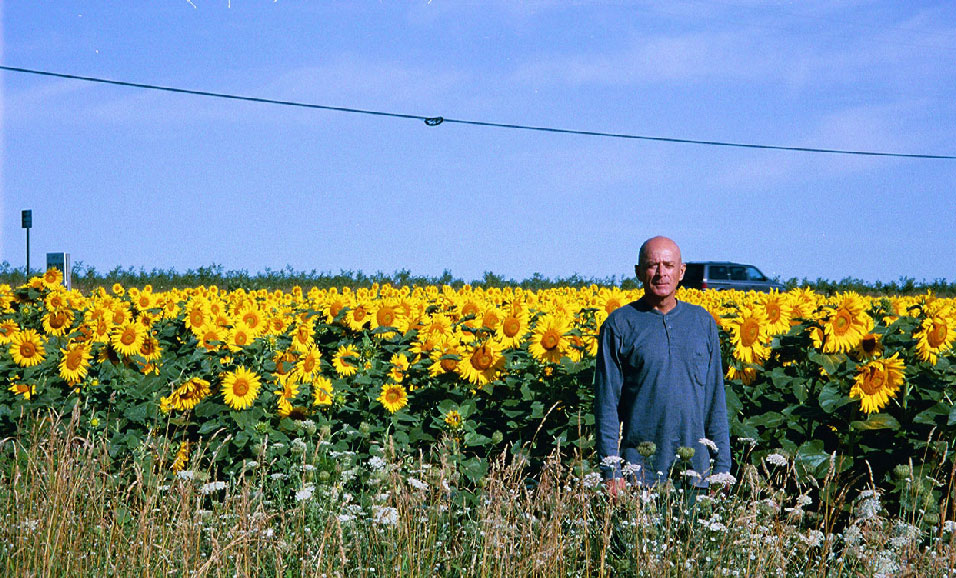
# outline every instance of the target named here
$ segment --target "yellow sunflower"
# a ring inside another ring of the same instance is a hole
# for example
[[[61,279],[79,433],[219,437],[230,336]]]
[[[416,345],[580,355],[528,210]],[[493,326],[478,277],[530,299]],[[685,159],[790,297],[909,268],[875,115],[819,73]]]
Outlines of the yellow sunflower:
[[[32,329],[18,331],[12,338],[9,351],[16,364],[22,367],[31,367],[37,365],[42,362],[45,356],[44,343],[41,337]]]
[[[376,335],[383,338],[389,337],[395,334],[395,331],[388,331],[384,328],[389,328],[404,332],[404,324],[401,318],[401,313],[397,306],[397,302],[393,300],[381,300],[376,303],[373,309],[373,314],[369,316],[372,330],[383,328]]]
[[[111,330],[110,342],[115,351],[126,356],[130,356],[137,355],[142,347],[147,333],[146,328],[141,324],[134,321],[129,321]]]
[[[188,303],[186,307],[184,320],[187,328],[195,333],[199,332],[211,317],[208,312],[208,303],[203,300],[193,299]]]
[[[423,336],[431,337],[434,336],[445,337],[452,334],[452,322],[448,316],[439,313],[423,318],[419,330],[419,338],[423,340]]]
[[[293,328],[292,337],[292,346],[295,350],[302,351],[314,346],[314,322],[313,318],[308,318],[304,319],[300,319]]]
[[[43,276],[43,284],[49,289],[57,288],[63,284],[63,273],[58,268],[52,267],[47,269]]]
[[[354,331],[360,331],[370,320],[370,307],[363,303],[356,303],[350,308],[346,314],[345,320],[349,328],[350,328]]]
[[[19,382],[13,382],[7,389],[16,395],[20,395],[26,400],[27,400],[36,395],[36,385],[29,385]]]
[[[182,441],[174,459],[170,467],[171,471],[177,472],[182,471],[188,463],[190,452],[190,443],[187,441]]]
[[[160,405],[161,409],[164,413],[168,413],[174,409],[178,411],[187,411],[193,409],[201,400],[210,395],[211,392],[210,383],[206,380],[197,377],[193,377],[174,389],[171,395],[160,399]]]
[[[241,410],[251,407],[258,395],[261,384],[259,376],[254,372],[240,366],[235,371],[225,372],[222,377],[222,387],[225,403],[235,410]]]
[[[241,350],[251,344],[255,336],[254,332],[241,323],[228,330],[225,342],[230,351],[236,352]]]
[[[318,406],[331,406],[333,401],[333,387],[331,381],[324,377],[320,376],[312,382],[313,401],[313,405]]]
[[[505,359],[501,356],[494,343],[490,340],[470,348],[464,354],[456,367],[459,374],[469,382],[480,387],[496,379],[499,373],[503,370]]]
[[[844,353],[856,347],[865,334],[871,329],[872,321],[866,313],[864,300],[859,295],[848,293],[843,296],[837,308],[828,317],[823,324],[825,339],[822,350],[826,353]]]
[[[454,373],[463,356],[462,353],[460,340],[454,336],[439,339],[439,340],[432,349],[430,354],[430,358],[432,362],[429,368],[429,372],[432,377],[436,377],[440,375]]]
[[[280,388],[274,391],[274,394],[290,403],[291,407],[291,401],[298,395],[300,388],[298,382],[293,380],[284,380],[281,384]]]
[[[248,334],[254,338],[262,334],[266,329],[267,321],[258,307],[250,306],[239,311],[238,318],[237,327],[242,327],[246,330]]]
[[[859,344],[853,350],[853,357],[858,360],[877,358],[882,355],[883,349],[880,335],[875,333],[868,333],[862,337]]]
[[[15,321],[8,319],[0,322],[0,345],[10,343],[15,335],[19,330],[19,326]]]
[[[87,376],[90,365],[91,355],[90,348],[86,344],[80,343],[76,343],[61,351],[63,355],[58,367],[60,377],[71,384],[75,384],[81,381]]]
[[[444,417],[444,422],[448,425],[450,429],[455,430],[460,429],[462,425],[463,421],[463,417],[458,410],[449,410]]]
[[[391,367],[389,373],[390,377],[397,383],[402,383],[410,364],[406,356],[400,352],[392,355],[390,361]]]
[[[895,397],[904,380],[903,372],[905,367],[903,360],[898,357],[898,352],[890,358],[873,360],[858,368],[858,372],[849,396],[861,399],[861,409],[867,413],[877,412],[886,405],[891,397]]]
[[[559,363],[561,358],[565,355],[571,343],[566,334],[569,330],[569,322],[565,317],[547,314],[538,319],[534,329],[529,348],[529,352],[536,359],[543,362]]]
[[[296,362],[298,358],[297,353],[293,350],[290,350],[282,352],[277,352],[273,359],[277,368],[273,372],[277,379],[281,381],[290,377],[294,370]]]
[[[786,293],[779,293],[776,289],[768,293],[762,294],[758,299],[759,306],[764,310],[766,329],[768,335],[779,335],[787,332],[790,328],[791,307]]]
[[[956,337],[956,327],[953,319],[941,314],[930,316],[923,320],[920,328],[914,335],[917,339],[916,350],[921,360],[929,362],[935,366],[939,354],[949,349]]]
[[[358,371],[361,361],[361,357],[358,351],[352,345],[344,345],[339,347],[333,358],[332,363],[334,369],[340,376],[347,377],[355,375]]]
[[[349,306],[349,300],[345,295],[335,294],[331,295],[324,309],[327,324],[332,324],[335,322],[336,318],[345,308]]]
[[[226,330],[210,322],[203,326],[197,333],[198,345],[208,351],[212,351],[224,345],[227,334]]]
[[[732,365],[727,368],[726,377],[729,380],[740,378],[742,385],[750,385],[755,380],[757,372],[756,368],[752,367],[746,367],[742,369],[738,369]]]
[[[529,315],[527,310],[517,307],[511,307],[503,316],[498,325],[496,333],[496,338],[503,348],[507,348],[516,349],[520,348],[525,336],[529,329]]]
[[[761,364],[769,357],[770,351],[768,344],[770,337],[765,315],[761,308],[754,307],[740,309],[737,317],[726,321],[730,328],[732,336],[731,340],[734,346],[733,357],[748,364]]]
[[[154,336],[148,333],[147,333],[144,338],[142,346],[140,347],[139,354],[148,362],[156,361],[162,357],[162,350],[158,339]]]
[[[405,388],[399,384],[387,383],[382,386],[380,395],[377,399],[390,413],[394,413],[406,406],[408,398]]]
[[[320,369],[320,353],[317,347],[313,345],[302,353],[297,362],[295,368],[295,373],[298,378],[302,380],[307,380],[312,378]]]

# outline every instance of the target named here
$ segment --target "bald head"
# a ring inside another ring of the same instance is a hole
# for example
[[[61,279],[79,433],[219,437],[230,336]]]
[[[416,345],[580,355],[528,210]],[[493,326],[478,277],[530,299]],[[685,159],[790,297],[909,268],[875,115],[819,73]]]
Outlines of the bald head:
[[[660,236],[646,240],[641,246],[638,257],[638,263],[635,268],[635,273],[642,283],[645,290],[644,300],[657,309],[665,313],[674,307],[676,303],[676,292],[685,270],[679,247],[673,240]]]
[[[682,261],[680,249],[674,241],[664,236],[656,236],[647,240],[641,245],[638,256],[638,266],[645,262],[650,254],[658,252],[662,250],[671,252],[676,257],[678,265],[682,264]]]

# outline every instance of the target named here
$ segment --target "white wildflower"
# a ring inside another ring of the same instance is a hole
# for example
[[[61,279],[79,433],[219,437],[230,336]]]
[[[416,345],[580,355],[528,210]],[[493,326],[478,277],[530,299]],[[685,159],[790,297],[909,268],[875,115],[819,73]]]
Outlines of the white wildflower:
[[[183,480],[192,480],[194,477],[194,471],[190,470],[182,470],[176,473],[177,478]]]
[[[773,465],[782,467],[786,467],[788,464],[788,459],[783,455],[779,453],[771,453],[765,457],[765,461]]]
[[[205,484],[201,486],[200,491],[203,494],[209,494],[221,490],[225,489],[227,487],[227,483],[223,481],[214,481]]]
[[[956,534],[956,521],[948,520],[944,522],[942,529],[943,533],[951,533]]]
[[[865,520],[874,518],[879,515],[882,508],[880,500],[880,494],[873,490],[867,490],[860,494],[861,501],[856,505],[856,514],[860,519]]]
[[[600,473],[596,472],[592,472],[583,476],[582,481],[582,485],[586,488],[592,488],[597,486],[601,483],[602,477]]]
[[[681,472],[681,475],[689,478],[696,479],[700,479],[701,475],[697,472],[693,470],[689,469]]]
[[[425,490],[428,488],[428,484],[418,479],[413,477],[408,477],[407,481],[409,485],[418,490]]]
[[[295,498],[297,502],[306,500],[310,499],[313,495],[315,488],[312,484],[306,485],[295,493]]]
[[[622,471],[625,476],[634,476],[638,474],[641,469],[641,465],[639,464],[626,463],[624,466]]]
[[[617,466],[625,460],[619,456],[605,456],[601,461],[601,466],[613,468]]]
[[[368,460],[367,464],[371,470],[376,471],[383,469],[386,465],[385,460],[378,456],[373,456]]]
[[[709,483],[727,485],[732,485],[736,483],[736,478],[731,474],[726,472],[724,473],[716,473],[709,476],[705,479]]]
[[[398,521],[398,513],[397,509],[393,507],[373,506],[372,508],[373,518],[373,522],[380,525],[396,525]]]
[[[806,535],[801,535],[800,537],[804,543],[805,543],[810,547],[816,547],[820,546],[823,542],[824,536],[823,532],[818,530],[812,529],[807,531]]]
[[[259,463],[255,460],[248,460],[244,462],[244,468],[247,469],[255,469],[259,467]]]
[[[705,437],[703,437],[698,440],[700,444],[704,445],[706,447],[713,452],[718,452],[718,448],[717,444],[713,441]]]

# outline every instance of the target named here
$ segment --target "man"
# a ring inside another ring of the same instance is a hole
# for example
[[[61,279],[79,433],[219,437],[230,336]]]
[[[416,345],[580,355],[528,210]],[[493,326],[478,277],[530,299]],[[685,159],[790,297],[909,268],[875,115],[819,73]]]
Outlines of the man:
[[[685,269],[678,246],[667,237],[653,237],[641,246],[635,271],[644,288],[644,297],[612,312],[601,327],[594,382],[595,392],[594,410],[597,434],[597,450],[607,490],[614,496],[625,487],[625,476],[639,483],[655,484],[666,480],[673,465],[678,477],[693,486],[706,487],[708,474],[729,472],[731,461],[720,346],[716,325],[710,314],[701,307],[677,300],[675,295]],[[679,447],[693,448],[693,452],[685,450],[683,458],[675,467]]]

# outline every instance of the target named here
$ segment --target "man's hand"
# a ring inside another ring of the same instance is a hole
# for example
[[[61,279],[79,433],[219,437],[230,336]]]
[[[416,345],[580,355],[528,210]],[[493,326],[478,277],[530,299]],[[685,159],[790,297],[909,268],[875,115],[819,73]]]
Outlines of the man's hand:
[[[610,496],[616,498],[620,493],[625,491],[626,486],[626,482],[624,478],[613,478],[605,481],[605,486],[607,491]]]

